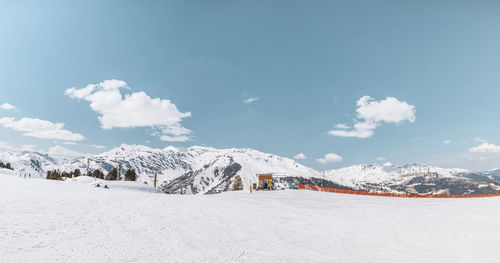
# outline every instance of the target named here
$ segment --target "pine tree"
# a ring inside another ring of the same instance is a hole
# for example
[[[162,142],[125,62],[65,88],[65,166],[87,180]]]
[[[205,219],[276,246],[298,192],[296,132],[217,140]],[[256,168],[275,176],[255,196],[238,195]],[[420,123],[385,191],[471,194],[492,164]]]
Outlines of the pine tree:
[[[106,175],[105,180],[117,180],[118,174],[118,172],[116,168],[113,168],[112,171],[111,171]]]
[[[100,171],[102,170],[97,169],[95,170],[94,171],[92,175],[96,178],[103,179],[104,179],[104,174]]]
[[[46,179],[53,180],[62,180],[61,175],[59,171],[54,170],[52,171],[47,171],[47,174]]]
[[[81,176],[81,171],[79,169],[75,169],[73,173],[74,177],[78,177]]]
[[[124,177],[125,180],[128,181],[135,181],[137,177],[136,176],[135,170],[131,169],[128,169],[125,174]]]
[[[234,179],[233,185],[232,187],[233,191],[242,190],[243,188],[242,180],[240,176],[238,175],[236,176],[235,177],[235,181]]]

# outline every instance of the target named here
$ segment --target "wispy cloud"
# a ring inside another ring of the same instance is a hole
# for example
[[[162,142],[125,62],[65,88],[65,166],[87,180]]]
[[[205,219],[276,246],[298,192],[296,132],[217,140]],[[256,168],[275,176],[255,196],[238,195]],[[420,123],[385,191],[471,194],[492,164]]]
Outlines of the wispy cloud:
[[[243,99],[243,103],[248,104],[250,104],[259,100],[259,98],[257,97],[250,97],[248,98],[244,100]]]
[[[444,144],[450,144],[451,142],[451,140],[447,139],[448,140],[444,140],[443,143]]]
[[[488,142],[486,140],[480,137],[476,137],[475,136],[474,141],[483,143]]]
[[[8,103],[3,103],[5,104],[1,104],[0,107],[1,109],[8,110],[13,110],[17,108],[13,105]]]
[[[350,127],[349,125],[342,123],[338,123],[340,124],[336,124],[335,127],[335,128],[340,129],[349,129]]]
[[[50,155],[55,156],[76,157],[86,156],[85,155],[85,154],[75,151],[69,149],[58,145],[50,148],[49,149],[47,153]]]
[[[27,151],[34,151],[36,147],[35,145],[24,145],[14,146],[6,142],[4,142],[0,141],[0,149],[8,150]]]
[[[53,139],[67,141],[80,141],[86,139],[83,135],[69,131],[64,129],[64,123],[55,123],[48,121],[35,118],[23,118],[17,121],[13,118],[5,117],[0,119],[0,125],[18,131],[22,132],[24,136],[27,136],[45,139]]]
[[[98,149],[104,149],[105,147],[106,146],[92,144],[91,146]]]

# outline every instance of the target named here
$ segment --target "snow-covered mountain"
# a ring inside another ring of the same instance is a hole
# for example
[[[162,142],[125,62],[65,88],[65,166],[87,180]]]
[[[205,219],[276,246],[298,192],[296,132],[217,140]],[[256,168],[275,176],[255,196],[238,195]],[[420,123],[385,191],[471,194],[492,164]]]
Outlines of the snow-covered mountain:
[[[300,164],[291,159],[261,152],[253,149],[220,149],[198,146],[180,149],[170,146],[161,150],[140,145],[123,145],[97,155],[79,156],[73,152],[68,152],[61,149],[47,153],[27,152],[0,150],[0,161],[11,163],[18,173],[28,173],[44,177],[47,171],[55,169],[68,172],[78,168],[84,175],[89,170],[101,169],[105,174],[119,165],[123,174],[126,169],[134,169],[138,175],[138,181],[152,184],[155,172],[158,176],[158,184],[160,188],[169,193],[204,194],[215,193],[229,190],[237,174],[242,178],[244,189],[257,182],[256,173],[273,173],[282,175],[277,185],[293,181],[301,183],[348,189],[384,192],[415,193],[428,194],[438,193],[443,194],[462,194],[495,193],[500,192],[500,178],[498,169],[480,173],[464,169],[448,169],[424,165],[408,164],[403,166],[383,165],[356,165],[334,170],[320,172]]]
[[[0,160],[11,163],[16,170],[44,176],[48,170],[58,169],[62,171],[71,171],[78,168],[85,175],[88,165],[90,172],[98,168],[106,173],[120,165],[122,174],[126,169],[134,169],[139,176],[139,180],[151,184],[155,173],[157,174],[160,187],[166,191],[173,193],[214,193],[228,190],[232,184],[237,174],[242,178],[244,188],[248,189],[250,185],[257,182],[256,173],[275,173],[285,175],[290,178],[296,178],[311,183],[308,178],[318,181],[323,175],[319,172],[298,163],[291,159],[264,153],[251,149],[217,149],[209,147],[195,146],[184,149],[178,149],[172,146],[162,149],[156,149],[140,145],[128,145],[124,144],[109,151],[96,155],[82,157],[62,156],[62,149],[55,158],[49,154],[22,152],[4,151],[0,153]]]
[[[306,179],[311,178],[321,178],[322,174],[315,170],[300,164],[291,159],[282,157],[276,155],[263,153],[252,149],[218,149],[207,147],[194,146],[186,149],[185,154],[189,157],[189,161],[192,169],[176,179],[164,184],[164,190],[171,192],[186,191],[190,193],[213,193],[228,190],[233,181],[235,175],[239,175],[242,179],[244,188],[248,189],[250,185],[257,182],[256,174],[261,173],[273,173],[285,175],[290,178],[294,177],[298,177]]]
[[[493,169],[483,172],[484,174],[494,177],[500,177],[500,168],[496,168],[494,169]]]
[[[403,193],[434,194],[469,194],[492,193],[500,192],[500,179],[480,173],[465,169],[450,168],[450,169],[418,164],[409,164],[401,166],[387,165],[366,165],[362,164],[323,172],[324,176],[329,180],[342,185],[358,190]]]

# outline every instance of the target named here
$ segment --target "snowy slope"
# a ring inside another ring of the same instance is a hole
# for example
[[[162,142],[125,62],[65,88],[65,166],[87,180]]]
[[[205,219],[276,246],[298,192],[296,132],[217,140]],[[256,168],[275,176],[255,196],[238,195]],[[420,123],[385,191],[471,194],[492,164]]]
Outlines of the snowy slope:
[[[484,174],[496,177],[500,177],[500,169],[498,168],[494,169],[493,169],[483,172]]]
[[[113,187],[109,189],[95,188],[87,182],[22,179],[0,168],[0,234],[0,262],[376,262],[427,262],[431,263],[452,262],[497,262],[500,257],[500,232],[496,231],[500,223],[500,198],[442,199],[409,199],[348,195],[299,190],[246,193],[242,191],[205,196],[168,195]]]
[[[244,189],[248,189],[250,185],[257,182],[256,174],[263,173],[273,173],[286,175],[291,177],[295,176],[303,178],[318,177],[322,177],[321,173],[315,170],[302,165],[293,160],[275,155],[263,153],[252,149],[218,149],[207,147],[194,146],[186,149],[187,155],[191,156],[192,171],[189,172],[178,178],[165,184],[163,189],[174,193],[182,191],[186,193],[213,193],[228,190],[234,179],[234,176],[238,175],[242,178]]]
[[[273,173],[286,176],[281,181],[284,186],[288,182],[295,182],[347,189],[355,189],[369,191],[432,194],[476,194],[500,192],[500,177],[497,170],[479,173],[464,169],[448,169],[425,165],[411,164],[402,166],[384,165],[356,165],[334,170],[329,170],[322,173],[298,163],[291,159],[250,149],[220,149],[198,146],[180,149],[170,146],[163,149],[157,149],[139,145],[128,145],[124,144],[109,151],[96,155],[80,157],[73,152],[68,152],[61,149],[51,154],[32,152],[0,151],[0,161],[11,163],[18,173],[30,173],[43,178],[48,170],[57,169],[68,172],[78,168],[85,175],[88,161],[90,171],[100,168],[105,174],[121,164],[121,174],[127,169],[134,169],[138,175],[138,181],[151,185],[155,172],[158,176],[158,185],[165,191],[171,193],[196,194],[210,194],[229,190],[236,175],[241,176],[245,191],[257,180],[256,173]]]
[[[48,170],[58,169],[62,171],[69,171],[79,168],[84,175],[87,169],[87,162],[90,170],[101,169],[105,174],[121,164],[121,172],[124,173],[126,169],[134,169],[142,182],[152,183],[154,174],[157,173],[159,182],[165,190],[174,193],[203,193],[225,191],[229,188],[237,174],[242,177],[245,189],[249,188],[250,184],[256,183],[256,173],[277,173],[293,177],[308,178],[321,178],[322,174],[315,170],[304,166],[291,159],[261,152],[251,149],[219,149],[208,147],[195,146],[184,149],[180,149],[170,146],[163,149],[156,149],[140,145],[128,145],[124,144],[109,151],[97,155],[81,157],[65,156],[61,154],[54,156],[46,154],[22,152],[0,152],[0,160],[11,162],[14,168],[20,172],[28,171],[43,177]]]
[[[363,165],[351,166],[339,169],[325,171],[324,174],[327,179],[342,185],[350,187],[354,189],[372,191],[408,193],[435,194],[466,194],[495,193],[500,190],[500,181],[490,179],[483,175],[466,169],[450,168],[449,169],[417,164],[408,164],[403,166],[385,165]]]

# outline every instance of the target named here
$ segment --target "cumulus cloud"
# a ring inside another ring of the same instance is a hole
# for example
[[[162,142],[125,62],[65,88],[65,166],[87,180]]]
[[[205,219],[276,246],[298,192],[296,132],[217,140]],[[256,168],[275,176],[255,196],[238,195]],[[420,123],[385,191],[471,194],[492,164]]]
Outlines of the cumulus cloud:
[[[293,157],[294,159],[299,160],[303,160],[307,159],[307,156],[306,155],[302,153],[299,153]]]
[[[384,100],[376,101],[370,96],[364,96],[357,101],[357,107],[356,111],[357,115],[357,119],[352,130],[348,130],[348,126],[344,124],[337,124],[336,129],[328,132],[330,135],[344,137],[348,137],[367,138],[373,136],[375,128],[385,123],[389,123],[398,124],[404,121],[414,122],[416,118],[415,115],[415,106],[409,104],[405,101],[401,101],[393,97],[388,97]]]
[[[490,144],[492,143],[483,142],[483,143],[477,146],[469,148],[469,152],[476,153],[500,153],[500,145]]]
[[[99,114],[98,119],[103,129],[135,127],[151,127],[162,132],[155,133],[161,140],[168,141],[186,141],[190,139],[191,130],[185,128],[181,125],[182,119],[191,116],[190,112],[180,112],[175,105],[169,99],[152,98],[144,92],[136,92],[129,94],[121,95],[121,89],[129,89],[126,82],[114,79],[112,80],[106,80],[97,84],[91,84],[82,89],[72,88],[66,90],[65,94],[72,98],[85,100],[89,102],[91,109]]]
[[[443,144],[450,144],[451,142],[451,140],[447,140],[443,141]]]
[[[0,119],[0,125],[18,131],[22,132],[24,136],[27,136],[45,139],[53,139],[67,141],[80,141],[85,139],[85,137],[78,133],[74,133],[68,130],[63,129],[64,127],[64,123],[55,123],[48,121],[35,118],[23,118],[17,121],[13,118],[5,117]]]
[[[248,104],[252,103],[260,99],[257,97],[250,97],[248,98],[244,100],[243,99],[243,103]]]
[[[1,109],[8,110],[13,110],[17,108],[13,105],[8,103],[3,103],[5,104],[1,104],[0,107]]]
[[[318,162],[324,164],[337,162],[341,162],[343,159],[342,157],[336,154],[332,153],[329,153],[325,155],[324,158],[320,158],[316,160]]]

